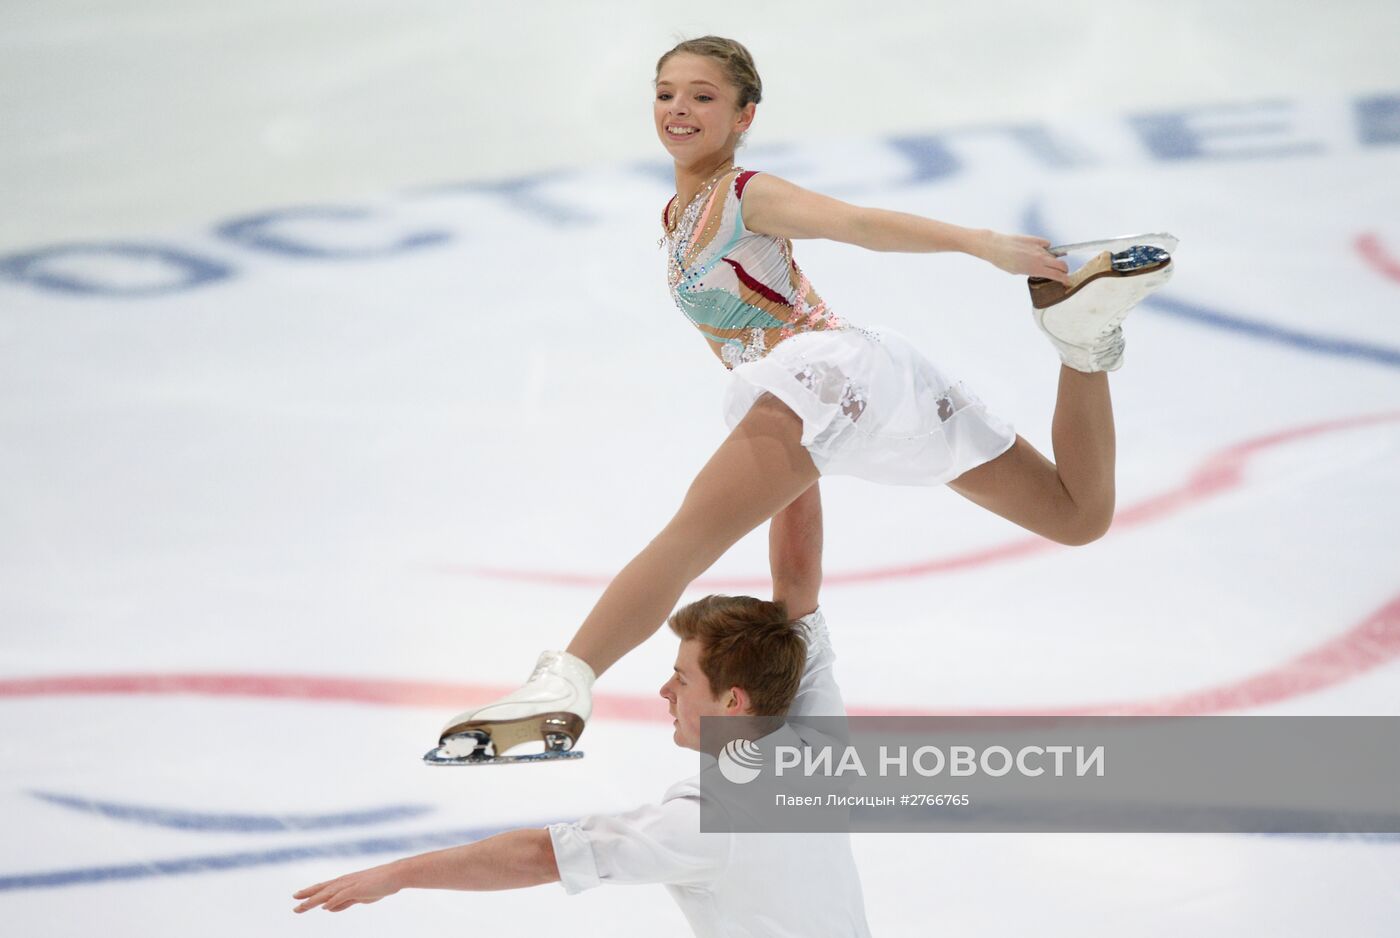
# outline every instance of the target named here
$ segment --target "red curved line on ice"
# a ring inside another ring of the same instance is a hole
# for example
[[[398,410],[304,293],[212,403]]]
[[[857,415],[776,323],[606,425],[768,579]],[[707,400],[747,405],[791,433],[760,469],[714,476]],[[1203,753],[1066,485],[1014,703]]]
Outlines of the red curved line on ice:
[[[1191,715],[1237,711],[1265,706],[1342,683],[1400,657],[1400,598],[1398,594],[1349,630],[1280,665],[1240,681],[1145,701],[1042,708],[937,708],[851,707],[850,714],[859,716],[900,715]],[[73,695],[176,694],[284,699],[452,709],[472,700],[492,699],[509,692],[515,687],[289,675],[211,674],[127,674],[62,676],[0,680],[0,698]],[[1400,419],[1400,411],[1324,422],[1260,437],[1230,447],[1207,459],[1184,486],[1119,512],[1115,528],[1154,520],[1203,498],[1237,486],[1248,460],[1260,451],[1322,433]],[[600,694],[594,700],[594,715],[606,719],[664,723],[669,717],[659,697]],[[969,558],[1026,548],[1016,545],[922,565],[923,572],[969,565]]]
[[[1355,247],[1367,263],[1384,276],[1400,282],[1400,260],[1389,256],[1382,245],[1378,236],[1373,233],[1365,233],[1358,236],[1355,240]]]
[[[921,715],[983,716],[1122,715],[1197,715],[1245,710],[1276,703],[1342,683],[1400,657],[1400,598],[1399,594],[1347,631],[1288,661],[1246,679],[1201,690],[1142,701],[1053,707],[948,708],[850,707],[852,716]],[[474,700],[489,700],[509,692],[515,687],[409,681],[286,675],[230,674],[127,674],[119,675],[80,675],[0,680],[0,698],[105,695],[184,695],[275,699],[452,709]],[[671,719],[660,696],[601,693],[594,697],[594,717],[622,721],[664,723]]]
[[[1181,486],[1116,511],[1111,534],[1158,520],[1240,485],[1247,461],[1261,451],[1314,436],[1374,424],[1400,420],[1399,411],[1325,421],[1240,442],[1208,457]],[[997,546],[909,564],[844,572],[827,572],[823,578],[824,586],[835,586],[922,577],[962,570],[1062,548],[1055,543],[1035,535]],[[564,586],[593,587],[607,586],[612,577],[597,574],[482,567],[447,564],[437,567],[444,571],[492,578]],[[701,577],[692,586],[701,589],[766,589],[772,584],[768,577]]]

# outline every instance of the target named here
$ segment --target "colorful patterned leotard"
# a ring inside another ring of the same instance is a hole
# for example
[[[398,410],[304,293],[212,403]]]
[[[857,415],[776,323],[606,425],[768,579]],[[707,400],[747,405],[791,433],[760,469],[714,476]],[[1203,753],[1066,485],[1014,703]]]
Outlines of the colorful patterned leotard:
[[[667,230],[675,196],[663,212],[664,245],[668,256],[668,280],[676,305],[699,329],[727,368],[763,358],[775,345],[794,334],[840,328],[843,324],[829,312],[793,259],[791,241],[751,231],[743,223],[741,201],[745,186],[756,173],[733,167],[718,178],[707,192],[704,188],[685,209],[674,230]]]

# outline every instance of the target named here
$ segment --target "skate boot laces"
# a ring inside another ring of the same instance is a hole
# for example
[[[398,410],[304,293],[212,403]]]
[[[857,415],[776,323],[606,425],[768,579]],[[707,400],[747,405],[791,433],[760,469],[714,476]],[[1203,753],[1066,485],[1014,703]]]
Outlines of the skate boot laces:
[[[554,669],[560,658],[560,653],[552,651],[544,651],[540,656],[526,683],[532,683]]]
[[[1104,334],[1093,346],[1091,353],[1095,366],[1100,370],[1108,371],[1115,370],[1121,365],[1125,344],[1125,340],[1121,326],[1117,326],[1110,331]]]

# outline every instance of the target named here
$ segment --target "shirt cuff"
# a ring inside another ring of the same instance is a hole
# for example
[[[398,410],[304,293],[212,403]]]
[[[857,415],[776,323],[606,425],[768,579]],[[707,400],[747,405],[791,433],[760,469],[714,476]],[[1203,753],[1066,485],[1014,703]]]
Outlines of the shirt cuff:
[[[830,638],[828,629],[822,609],[818,607],[817,609],[796,621],[804,625],[807,633],[806,637],[810,653],[814,653],[830,646]]]
[[[548,826],[561,883],[567,894],[572,895],[599,886],[601,882],[589,838],[576,823],[559,823]]]

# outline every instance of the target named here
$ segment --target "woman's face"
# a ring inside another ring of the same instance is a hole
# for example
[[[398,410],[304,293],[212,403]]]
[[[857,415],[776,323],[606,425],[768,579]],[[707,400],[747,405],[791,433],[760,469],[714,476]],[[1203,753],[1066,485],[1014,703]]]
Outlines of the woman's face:
[[[659,139],[676,162],[684,166],[703,166],[731,158],[741,132],[750,126],[756,106],[752,103],[741,109],[737,109],[738,91],[728,80],[720,64],[708,57],[679,52],[667,60],[655,82],[654,119]]]

